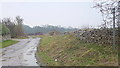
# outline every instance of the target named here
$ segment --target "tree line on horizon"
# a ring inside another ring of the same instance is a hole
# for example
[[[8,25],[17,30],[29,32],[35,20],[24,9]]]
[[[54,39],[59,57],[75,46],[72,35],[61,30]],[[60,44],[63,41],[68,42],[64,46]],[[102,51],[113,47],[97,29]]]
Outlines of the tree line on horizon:
[[[72,31],[79,30],[76,28],[69,27],[67,28],[59,26],[47,25],[41,26],[37,26],[31,27],[27,25],[24,25],[23,20],[20,16],[16,16],[14,20],[11,18],[4,18],[0,20],[0,26],[1,28],[0,33],[1,35],[5,35],[10,34],[12,38],[18,37],[21,36],[25,36],[30,34],[41,33],[45,34],[50,32],[53,31],[57,31],[61,33]]]
[[[37,26],[31,27],[27,25],[23,25],[24,33],[27,34],[34,34],[40,32],[44,34],[48,33],[52,31],[57,31],[61,33],[72,31],[79,30],[76,28],[69,27],[67,28],[59,26],[47,25],[41,26]]]

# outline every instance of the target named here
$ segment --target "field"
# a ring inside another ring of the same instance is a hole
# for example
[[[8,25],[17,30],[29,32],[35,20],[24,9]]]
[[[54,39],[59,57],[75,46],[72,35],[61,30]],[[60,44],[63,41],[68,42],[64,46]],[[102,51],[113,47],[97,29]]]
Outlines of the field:
[[[7,41],[0,42],[0,48],[3,48],[9,46],[18,42],[19,41],[9,40],[5,40]]]
[[[112,47],[110,46],[103,46],[91,43],[85,43],[79,40],[79,38],[77,38],[72,35],[66,35],[62,36],[43,36],[41,40],[40,41],[40,46],[38,47],[37,56],[38,56],[40,61],[41,61],[43,65],[52,66],[117,66],[118,64],[118,53],[117,49],[112,49]]]
[[[26,37],[24,36],[19,36],[14,39],[28,39],[27,35]]]

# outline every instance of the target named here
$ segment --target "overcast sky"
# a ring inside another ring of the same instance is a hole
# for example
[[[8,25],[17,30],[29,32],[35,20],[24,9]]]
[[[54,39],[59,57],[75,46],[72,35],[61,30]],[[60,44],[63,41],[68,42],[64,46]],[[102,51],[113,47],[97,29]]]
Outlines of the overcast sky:
[[[35,25],[39,26],[48,24],[53,25],[59,25],[67,27],[70,26],[75,27],[79,27],[87,25],[96,26],[101,24],[102,18],[101,20],[101,15],[97,9],[93,8],[92,9],[93,3],[92,1],[88,1],[82,2],[84,1],[79,2],[75,1],[76,2],[72,2],[72,0],[71,1],[70,3],[69,1],[63,2],[54,2],[56,1],[49,2],[45,1],[47,2],[5,2],[0,4],[0,8],[2,11],[1,13],[0,11],[1,15],[2,13],[1,18],[8,17],[14,18],[15,17],[19,15],[20,16],[24,19],[24,24],[31,26],[37,26]]]

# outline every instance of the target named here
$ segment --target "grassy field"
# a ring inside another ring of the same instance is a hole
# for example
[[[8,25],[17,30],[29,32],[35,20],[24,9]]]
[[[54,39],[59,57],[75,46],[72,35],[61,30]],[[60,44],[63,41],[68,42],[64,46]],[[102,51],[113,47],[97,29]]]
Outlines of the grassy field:
[[[16,37],[16,39],[28,39],[28,37],[22,36],[18,36],[20,37]]]
[[[79,40],[79,38],[77,38],[72,35],[67,35],[65,36],[43,36],[40,42],[40,47],[39,45],[37,54],[38,55],[40,60],[44,65],[51,66],[114,66],[118,65],[118,54],[117,49],[112,49],[112,47],[110,46],[102,46],[95,44],[85,43]]]
[[[5,40],[7,41],[0,42],[0,48],[3,48],[9,46],[18,42],[19,41],[9,40]]]

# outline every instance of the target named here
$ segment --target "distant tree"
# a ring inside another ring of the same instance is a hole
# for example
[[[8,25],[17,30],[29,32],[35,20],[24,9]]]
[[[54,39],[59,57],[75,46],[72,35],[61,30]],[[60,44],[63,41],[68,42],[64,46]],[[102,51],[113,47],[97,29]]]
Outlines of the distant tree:
[[[83,30],[89,30],[90,29],[89,25],[84,25],[80,28]]]
[[[2,21],[2,25],[3,23],[6,27],[7,25],[7,27],[10,31],[11,37],[15,37],[16,35],[14,31],[15,29],[15,23],[10,20],[12,19],[8,18],[4,18]]]
[[[16,19],[16,23],[17,23],[15,28],[15,32],[16,32],[18,36],[23,36],[24,34],[23,28],[22,23],[23,25],[23,19],[19,16],[17,16]]]
[[[42,26],[34,26],[33,28],[26,25],[24,25],[23,28],[24,28],[24,32],[27,34],[32,34],[40,32],[44,33],[42,34],[48,33],[53,31],[57,31],[61,33],[63,33],[67,31],[73,31],[78,29],[74,28],[66,28],[59,26],[46,25]]]
[[[3,20],[1,21],[3,25],[4,23],[5,27],[6,25],[7,27],[10,31],[11,37],[23,36],[24,35],[23,26],[22,28],[23,23],[23,19],[21,18],[19,17],[21,16],[17,16],[15,20],[13,22],[12,19],[8,18],[1,19]]]
[[[51,35],[58,35],[62,34],[58,31],[54,30],[55,31],[51,31],[50,30],[49,35],[53,36]]]
[[[0,29],[0,33],[3,35],[11,34],[10,33],[10,31],[4,24],[0,24],[0,28],[2,25],[2,32]]]

